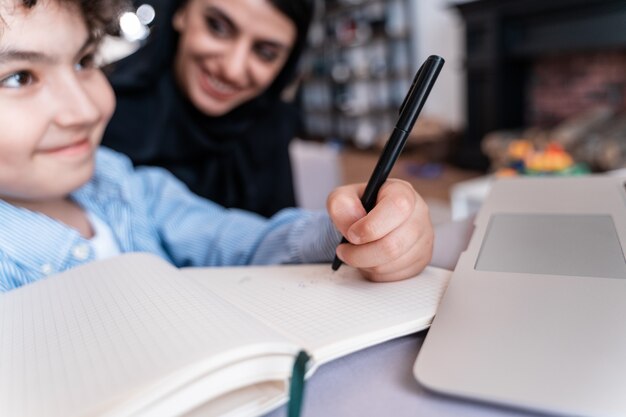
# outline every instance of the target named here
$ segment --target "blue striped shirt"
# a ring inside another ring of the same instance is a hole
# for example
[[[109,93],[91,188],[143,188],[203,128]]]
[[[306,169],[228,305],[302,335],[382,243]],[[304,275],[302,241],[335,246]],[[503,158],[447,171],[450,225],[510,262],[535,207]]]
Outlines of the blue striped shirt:
[[[122,252],[142,251],[156,254],[177,266],[213,266],[259,264],[323,262],[331,260],[340,236],[325,213],[307,211],[293,208],[284,210],[269,219],[237,209],[227,209],[197,196],[164,169],[151,167],[135,168],[125,156],[105,148],[100,148],[96,155],[96,168],[91,180],[70,196],[87,211],[93,212],[108,224]],[[7,291],[50,275],[93,260],[95,256],[89,240],[84,238],[75,230],[42,214],[16,207],[0,200],[0,291]]]

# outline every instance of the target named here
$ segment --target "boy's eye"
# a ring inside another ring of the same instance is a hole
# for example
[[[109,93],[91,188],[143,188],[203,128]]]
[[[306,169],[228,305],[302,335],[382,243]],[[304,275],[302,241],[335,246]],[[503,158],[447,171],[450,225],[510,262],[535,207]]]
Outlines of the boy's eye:
[[[88,54],[87,54],[80,59],[75,65],[75,67],[77,71],[81,71],[87,69],[94,68],[95,66],[95,55],[92,53]]]
[[[0,86],[7,88],[19,88],[27,86],[32,84],[35,80],[33,74],[28,71],[18,71],[0,80]]]

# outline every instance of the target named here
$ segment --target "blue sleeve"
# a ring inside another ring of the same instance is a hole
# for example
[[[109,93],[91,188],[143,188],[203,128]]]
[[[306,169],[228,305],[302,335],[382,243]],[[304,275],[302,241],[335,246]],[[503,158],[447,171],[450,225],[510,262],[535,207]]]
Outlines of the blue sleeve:
[[[0,253],[0,293],[10,291],[28,283],[33,282],[39,278],[19,267],[16,263],[7,257]]]
[[[143,194],[146,210],[158,232],[161,244],[177,266],[214,266],[289,263],[302,263],[330,261],[340,237],[326,214],[321,212],[312,212],[293,208],[283,210],[268,219],[253,213],[235,209],[227,209],[194,194],[168,172],[159,168],[139,168],[136,172],[136,190]]]

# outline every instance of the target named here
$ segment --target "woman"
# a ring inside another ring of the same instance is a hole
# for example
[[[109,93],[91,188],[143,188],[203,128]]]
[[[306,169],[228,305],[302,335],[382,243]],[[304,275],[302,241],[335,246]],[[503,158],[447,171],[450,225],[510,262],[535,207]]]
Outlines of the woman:
[[[281,93],[294,77],[298,59],[303,49],[312,14],[312,3],[308,0],[152,0],[157,13],[151,39],[138,52],[115,64],[110,76],[118,101],[117,109],[105,134],[103,144],[128,154],[136,165],[156,165],[170,170],[196,193],[228,207],[242,208],[268,216],[282,208],[295,205],[288,145],[299,127],[299,118],[295,108],[281,100]]]

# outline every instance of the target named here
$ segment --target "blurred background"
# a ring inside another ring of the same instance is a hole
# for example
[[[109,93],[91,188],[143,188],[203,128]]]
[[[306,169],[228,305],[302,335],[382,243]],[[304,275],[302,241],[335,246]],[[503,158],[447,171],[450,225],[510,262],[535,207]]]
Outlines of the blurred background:
[[[626,165],[626,0],[319,0],[316,19],[309,33],[309,47],[302,60],[300,76],[285,98],[298,102],[304,122],[301,136],[291,145],[298,203],[308,208],[323,208],[326,192],[340,183],[366,181],[397,118],[398,108],[420,63],[432,53],[444,57],[446,63],[392,175],[410,181],[430,203],[434,222],[463,217],[476,210],[494,176],[529,175],[578,175],[593,172],[620,172]],[[131,52],[148,34],[152,12],[144,7],[125,17],[124,41],[112,39],[105,46],[105,59],[110,61]]]

